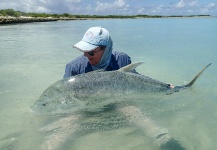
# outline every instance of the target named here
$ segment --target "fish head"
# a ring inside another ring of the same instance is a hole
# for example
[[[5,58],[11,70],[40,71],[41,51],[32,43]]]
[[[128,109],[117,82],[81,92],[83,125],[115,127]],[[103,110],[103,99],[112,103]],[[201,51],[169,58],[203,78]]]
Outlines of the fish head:
[[[66,113],[73,112],[79,109],[80,109],[81,105],[82,105],[80,101],[75,98],[71,96],[66,94],[66,92],[60,90],[60,89],[51,86],[43,92],[32,108],[34,111],[35,112],[42,114],[51,114]]]

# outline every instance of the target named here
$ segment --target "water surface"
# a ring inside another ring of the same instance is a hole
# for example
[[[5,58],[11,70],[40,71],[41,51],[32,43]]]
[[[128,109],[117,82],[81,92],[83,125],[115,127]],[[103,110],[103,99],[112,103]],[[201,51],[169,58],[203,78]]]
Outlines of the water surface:
[[[174,138],[178,140],[186,149],[195,149],[200,150],[216,148],[217,130],[217,104],[216,100],[217,94],[217,80],[216,82],[217,71],[216,67],[217,61],[216,41],[217,37],[217,22],[216,18],[169,18],[165,19],[121,19],[69,21],[63,21],[40,23],[35,23],[0,26],[0,118],[1,124],[0,129],[1,133],[0,138],[0,149],[39,149],[39,145],[45,141],[45,137],[55,131],[45,132],[39,132],[38,129],[66,116],[38,116],[33,113],[30,108],[38,98],[43,91],[50,85],[63,77],[65,65],[73,59],[83,54],[71,47],[81,39],[84,33],[89,27],[96,26],[102,26],[109,30],[114,42],[114,50],[126,52],[130,55],[133,62],[140,61],[146,62],[137,68],[138,72],[167,83],[171,83],[175,85],[184,84],[188,82],[206,65],[211,62],[213,63],[199,79],[191,89],[170,95],[147,97],[142,98],[135,95],[130,102],[137,106],[155,122],[160,127],[166,128]],[[119,128],[110,130],[101,130],[96,126],[89,131],[73,134],[68,137],[64,148],[97,150],[106,149],[106,150],[115,149],[159,149],[148,135],[137,127],[125,124]]]

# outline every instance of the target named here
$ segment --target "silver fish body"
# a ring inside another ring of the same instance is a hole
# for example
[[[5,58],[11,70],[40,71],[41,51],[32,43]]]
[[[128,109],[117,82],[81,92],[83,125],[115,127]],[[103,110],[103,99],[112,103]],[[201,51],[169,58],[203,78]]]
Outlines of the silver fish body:
[[[176,86],[172,88],[167,84],[143,75],[134,73],[127,71],[131,70],[142,63],[136,63],[123,68],[127,68],[127,70],[111,71],[95,71],[88,73],[82,74],[64,79],[58,81],[46,89],[42,94],[38,100],[33,107],[34,110],[41,112],[69,112],[76,111],[80,109],[89,107],[94,106],[100,106],[112,103],[108,100],[116,99],[130,95],[141,93],[147,94],[152,93],[161,93],[170,94],[186,88],[192,86],[195,81],[210,64],[205,67],[190,83],[182,86]]]

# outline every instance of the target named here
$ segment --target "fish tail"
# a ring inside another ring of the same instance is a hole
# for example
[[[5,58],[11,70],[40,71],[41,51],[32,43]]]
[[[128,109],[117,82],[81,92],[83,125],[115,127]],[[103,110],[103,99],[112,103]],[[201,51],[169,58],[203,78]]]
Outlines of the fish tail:
[[[181,89],[183,89],[191,87],[200,76],[212,63],[210,63],[204,67],[190,82],[188,84],[180,86],[175,86],[173,91],[177,92]]]
[[[210,63],[202,69],[191,81],[190,83],[189,81],[189,83],[184,86],[186,87],[191,87],[194,83],[205,70],[213,63]]]

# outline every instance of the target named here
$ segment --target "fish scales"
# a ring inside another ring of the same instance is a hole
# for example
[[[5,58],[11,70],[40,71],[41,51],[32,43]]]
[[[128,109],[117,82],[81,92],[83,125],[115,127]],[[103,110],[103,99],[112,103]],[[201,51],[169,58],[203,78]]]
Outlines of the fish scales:
[[[210,63],[205,67],[194,77],[192,81],[185,85],[172,87],[168,84],[158,81],[147,76],[135,73],[127,72],[142,63],[135,63],[128,66],[124,67],[124,69],[116,71],[95,71],[88,73],[78,75],[74,76],[64,79],[58,81],[46,89],[42,94],[33,107],[33,109],[37,111],[48,112],[57,111],[62,112],[60,111],[66,112],[67,110],[71,111],[78,110],[85,107],[92,105],[96,105],[96,108],[113,102],[112,99],[117,99],[121,100],[121,97],[125,96],[125,99],[128,95],[139,94],[139,93],[146,94],[159,92],[158,93],[172,94],[173,92],[177,92],[182,89],[185,89],[192,86],[197,79],[204,71],[207,68],[212,64]]]
[[[159,81],[155,80],[143,75],[131,73],[126,73],[115,71],[112,71],[108,72],[95,72],[84,74],[74,77],[69,78],[59,82],[63,86],[59,89],[64,89],[64,94],[67,90],[70,94],[70,95],[81,100],[86,100],[86,98],[95,97],[99,97],[103,95],[103,97],[118,96],[129,94],[145,92],[160,92],[164,91],[165,92],[169,89],[168,85]]]

